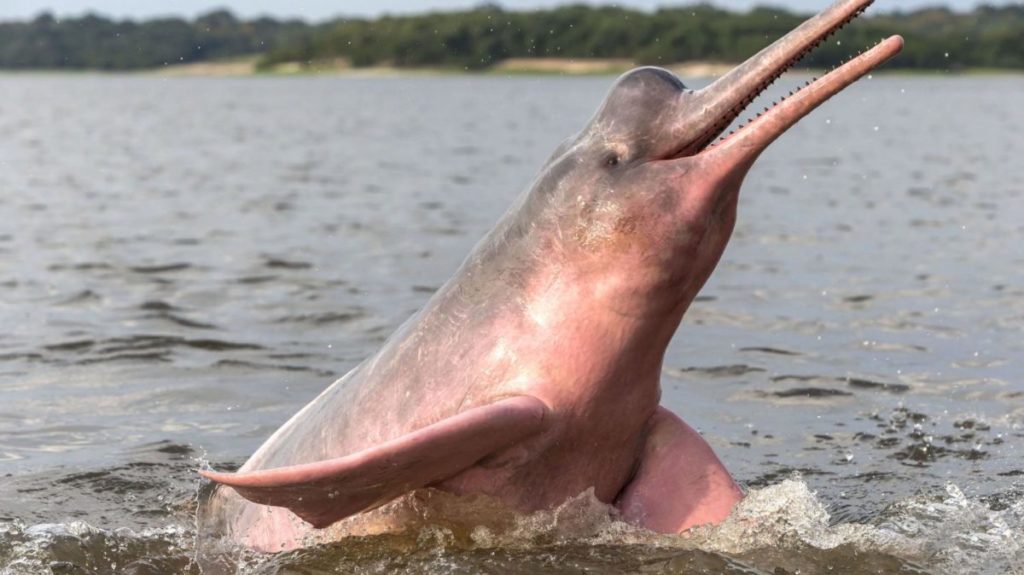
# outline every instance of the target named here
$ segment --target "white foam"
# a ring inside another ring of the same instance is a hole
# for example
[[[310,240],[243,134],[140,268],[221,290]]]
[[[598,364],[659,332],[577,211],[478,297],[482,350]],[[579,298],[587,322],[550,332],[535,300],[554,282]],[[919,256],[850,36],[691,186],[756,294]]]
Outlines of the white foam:
[[[482,512],[494,512],[493,502],[457,498],[440,492],[417,498],[414,507],[422,520],[400,536],[416,549],[429,551],[433,560],[469,560],[461,554],[472,549],[512,549],[527,553],[567,544],[622,547],[624,557],[637,552],[636,546],[687,551],[696,550],[742,557],[743,561],[759,567],[777,565],[780,558],[811,556],[837,562],[849,560],[851,549],[863,557],[890,557],[938,572],[1024,575],[1024,499],[1016,496],[995,511],[983,501],[970,498],[952,483],[938,493],[928,492],[894,504],[868,523],[843,523],[831,526],[825,502],[800,479],[790,479],[769,487],[752,490],[725,523],[716,527],[698,529],[683,535],[659,535],[621,522],[614,508],[597,500],[592,491],[585,492],[555,509],[528,514],[508,513],[487,524],[479,521]],[[18,522],[0,523],[0,575],[46,572],[52,564],[79,556],[104,567],[118,561],[146,559],[131,555],[141,552],[193,557],[195,532],[183,525],[171,525],[136,531],[125,528],[105,530],[80,521],[26,526]],[[268,559],[214,546],[201,552],[230,558],[242,573]],[[462,506],[468,520],[461,523],[443,515]]]

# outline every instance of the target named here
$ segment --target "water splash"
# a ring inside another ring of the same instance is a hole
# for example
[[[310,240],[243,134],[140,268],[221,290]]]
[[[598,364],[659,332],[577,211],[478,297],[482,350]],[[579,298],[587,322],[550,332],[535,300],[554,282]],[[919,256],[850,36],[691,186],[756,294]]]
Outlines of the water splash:
[[[989,503],[968,498],[958,486],[949,483],[942,494],[919,496],[892,506],[886,516],[879,521],[877,532],[886,533],[915,542],[919,553],[930,562],[945,566],[949,571],[1019,574],[1024,573],[1024,499],[1017,495],[1001,498],[1012,500]]]
[[[246,551],[222,539],[197,543],[195,527],[184,523],[144,529],[102,529],[81,521],[27,525],[17,522],[0,523],[0,574],[17,575],[42,572],[217,573],[273,573],[295,571],[393,573],[524,571],[610,573],[648,569],[678,573],[719,572],[825,572],[838,569],[847,573],[935,573],[1024,574],[1024,498],[1010,493],[996,501],[972,499],[954,485],[899,501],[868,522],[832,524],[825,503],[799,478],[751,491],[727,522],[717,527],[699,529],[680,536],[655,534],[621,522],[614,508],[597,500],[589,490],[553,510],[518,515],[482,497],[461,498],[429,490],[393,503],[382,512],[389,517],[415,518],[404,531],[357,535],[307,549],[272,556]],[[365,518],[346,527],[353,532],[374,523]]]
[[[80,521],[66,523],[26,526],[16,522],[0,524],[0,572],[4,575],[34,575],[40,573],[167,573],[188,571],[188,555],[184,550],[191,540],[187,529],[174,525],[137,532],[127,528],[104,530]]]

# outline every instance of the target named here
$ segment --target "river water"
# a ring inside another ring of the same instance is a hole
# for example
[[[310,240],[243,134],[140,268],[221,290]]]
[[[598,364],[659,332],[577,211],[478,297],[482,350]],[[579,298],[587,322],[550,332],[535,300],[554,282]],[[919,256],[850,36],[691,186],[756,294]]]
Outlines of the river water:
[[[454,525],[429,509],[463,504],[429,492],[408,505],[428,511],[409,533],[349,539],[332,546],[270,557],[256,555],[196,532],[196,510],[209,491],[193,471],[200,466],[236,466],[298,408],[367,355],[430,296],[518,194],[557,143],[583,126],[613,79],[604,77],[202,78],[84,75],[1,75],[0,80],[0,561],[0,573],[624,572],[849,573],[1024,573],[1024,206],[1024,77],[878,77],[861,82],[807,118],[768,150],[746,181],[736,233],[719,269],[692,308],[667,355],[663,402],[703,432],[750,494],[733,518],[719,529],[678,537],[659,537],[624,526],[587,494],[550,513],[505,517],[499,526]],[[803,81],[795,74],[782,80],[769,98]]]

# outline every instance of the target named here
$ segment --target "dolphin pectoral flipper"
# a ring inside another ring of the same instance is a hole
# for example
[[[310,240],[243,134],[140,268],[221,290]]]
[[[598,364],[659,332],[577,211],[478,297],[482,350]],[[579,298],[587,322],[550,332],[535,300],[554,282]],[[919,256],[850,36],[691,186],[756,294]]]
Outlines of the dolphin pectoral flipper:
[[[547,426],[549,407],[534,396],[516,396],[471,409],[377,446],[339,458],[286,467],[234,474],[200,471],[208,479],[233,488],[244,498],[258,504],[285,507],[316,528],[324,528],[348,516],[377,507],[409,491],[430,485],[459,473],[483,459],[544,430]]]
[[[742,492],[706,441],[676,415],[660,406],[649,422],[649,429],[636,473],[617,498],[616,504],[626,521],[661,533],[678,533],[699,525],[717,524],[726,519],[733,508],[743,497]]]

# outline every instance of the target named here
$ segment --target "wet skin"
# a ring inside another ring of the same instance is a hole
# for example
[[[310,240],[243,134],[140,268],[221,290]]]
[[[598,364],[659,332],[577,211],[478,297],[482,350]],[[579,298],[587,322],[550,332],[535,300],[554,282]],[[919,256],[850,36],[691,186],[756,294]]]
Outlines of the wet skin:
[[[600,500],[617,505],[625,520],[662,532],[678,532],[697,525],[722,521],[743,494],[706,442],[678,417],[659,406],[663,354],[688,308],[716,266],[733,231],[740,184],[761,152],[803,116],[900,50],[903,41],[895,36],[808,86],[715,145],[710,145],[756,96],[805,53],[870,4],[870,0],[841,0],[705,89],[691,92],[669,71],[650,67],[633,70],[619,79],[590,123],[556,150],[527,191],[473,251],[452,279],[372,357],[336,382],[274,434],[236,474],[203,473],[223,485],[209,507],[234,539],[263,550],[279,550],[324,540],[322,528],[419,487],[430,486],[453,492],[488,494],[521,511],[551,508],[591,488]]]

